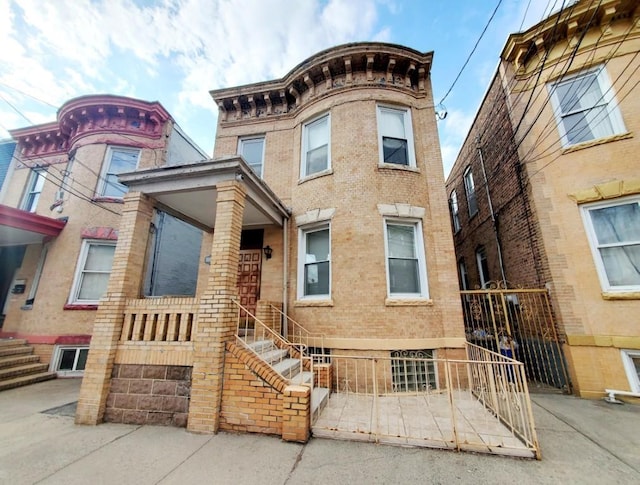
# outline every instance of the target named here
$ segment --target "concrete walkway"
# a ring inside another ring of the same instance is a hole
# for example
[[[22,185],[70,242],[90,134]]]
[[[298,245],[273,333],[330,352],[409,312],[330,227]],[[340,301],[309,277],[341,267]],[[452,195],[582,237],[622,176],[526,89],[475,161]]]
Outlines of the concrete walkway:
[[[533,395],[534,411],[543,457],[541,461],[427,449],[405,448],[363,443],[313,439],[306,445],[286,443],[276,438],[252,435],[197,435],[175,428],[105,424],[94,427],[73,425],[72,406],[63,406],[77,400],[80,381],[60,379],[0,393],[0,483],[5,484],[185,484],[361,484],[431,483],[435,484],[466,483],[582,484],[599,483],[640,484],[640,407],[628,404],[621,406],[557,395]]]

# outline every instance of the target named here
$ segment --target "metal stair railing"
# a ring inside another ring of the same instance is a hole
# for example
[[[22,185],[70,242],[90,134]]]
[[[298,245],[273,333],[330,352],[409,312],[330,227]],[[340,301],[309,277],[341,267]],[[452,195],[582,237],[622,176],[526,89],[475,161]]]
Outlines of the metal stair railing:
[[[251,352],[264,361],[279,375],[286,380],[290,380],[294,375],[286,376],[276,370],[270,362],[266,362],[255,348],[251,347],[250,343],[268,340],[273,341],[277,348],[288,350],[290,357],[300,360],[300,372],[305,371],[305,362],[307,362],[307,367],[312,370],[312,359],[306,355],[306,347],[304,344],[291,342],[275,331],[256,317],[253,313],[234,299],[232,299],[233,304],[237,307],[236,340],[242,347]],[[313,378],[311,381],[311,387],[313,390]]]
[[[314,348],[314,354],[325,355],[325,344],[324,346],[325,335],[320,333],[312,333],[307,330],[300,324],[274,305],[270,305],[271,309],[279,314],[284,319],[286,331],[286,334],[288,341],[304,345],[305,351],[310,348]]]

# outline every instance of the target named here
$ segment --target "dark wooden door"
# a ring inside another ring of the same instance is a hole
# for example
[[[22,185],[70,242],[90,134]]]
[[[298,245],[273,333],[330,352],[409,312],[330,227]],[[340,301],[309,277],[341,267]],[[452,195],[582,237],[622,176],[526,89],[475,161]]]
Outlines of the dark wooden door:
[[[240,250],[240,255],[238,269],[238,291],[240,300],[240,304],[246,308],[255,315],[256,307],[260,294],[261,264],[262,249],[249,249],[247,250]]]

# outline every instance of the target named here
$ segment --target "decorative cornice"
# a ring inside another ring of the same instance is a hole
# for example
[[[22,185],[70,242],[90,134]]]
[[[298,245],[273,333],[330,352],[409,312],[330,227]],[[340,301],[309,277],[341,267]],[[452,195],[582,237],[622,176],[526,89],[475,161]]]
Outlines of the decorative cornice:
[[[600,28],[605,33],[610,33],[610,23],[620,19],[637,17],[640,13],[635,0],[604,0],[597,2],[583,0],[570,5],[521,33],[515,33],[510,35],[501,54],[502,59],[513,63],[517,70],[526,65],[528,61],[538,55],[551,51],[554,45],[564,40],[574,47],[586,28]]]
[[[94,95],[76,98],[67,102],[59,109],[56,122],[48,123],[10,131],[11,136],[18,142],[22,158],[41,157],[67,153],[80,138],[93,134],[127,135],[152,139],[161,139],[164,125],[172,117],[159,102],[148,102],[125,97],[110,95]]]
[[[307,103],[341,90],[357,87],[381,87],[405,91],[417,96],[425,96],[433,56],[432,52],[423,53],[406,47],[390,44],[374,42],[347,44],[322,51],[299,64],[281,79],[241,86],[209,91],[219,109],[219,120],[223,123],[246,119],[285,115],[294,112]]]

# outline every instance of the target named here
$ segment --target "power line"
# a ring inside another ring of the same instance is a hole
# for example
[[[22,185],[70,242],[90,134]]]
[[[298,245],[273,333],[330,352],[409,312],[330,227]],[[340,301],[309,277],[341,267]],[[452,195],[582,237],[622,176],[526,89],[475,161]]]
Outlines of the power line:
[[[453,82],[449,88],[446,93],[438,104],[442,104],[447,97],[448,96],[459,79],[462,73],[466,67],[488,28],[499,8],[503,0],[499,0],[492,14],[479,37],[476,42],[473,48],[457,75]]]

